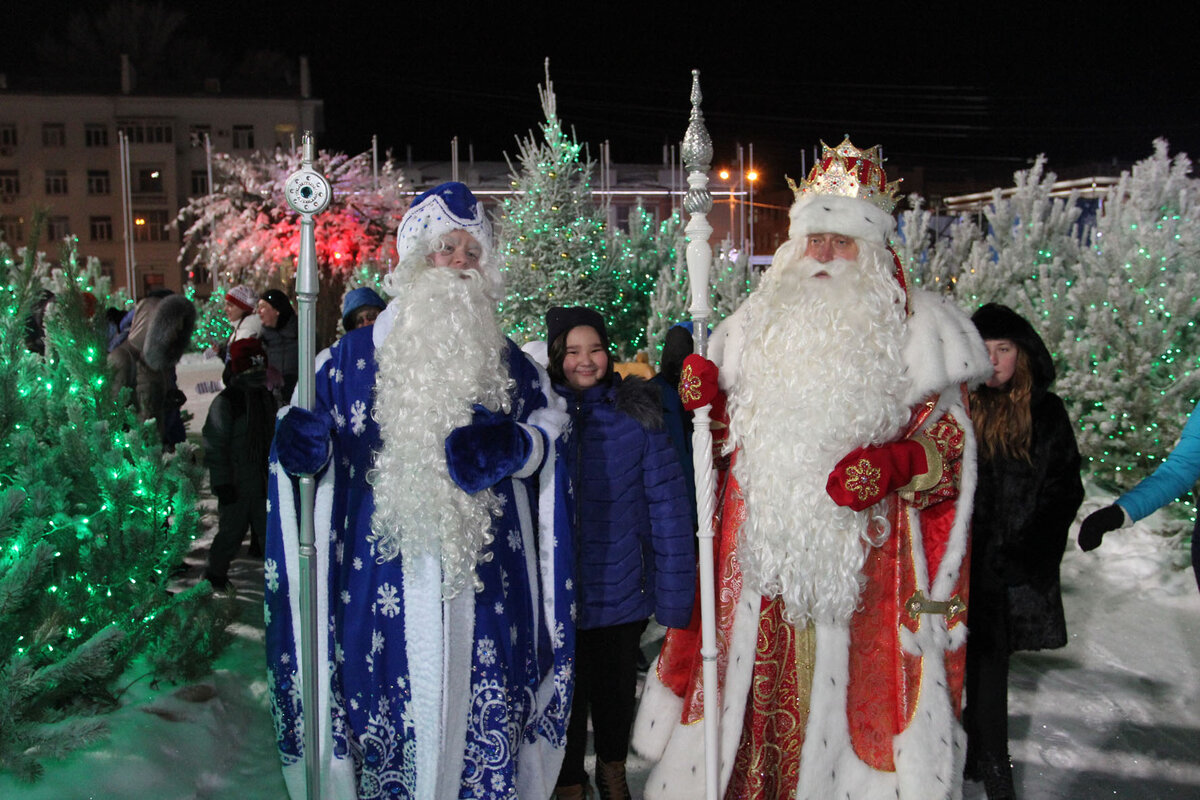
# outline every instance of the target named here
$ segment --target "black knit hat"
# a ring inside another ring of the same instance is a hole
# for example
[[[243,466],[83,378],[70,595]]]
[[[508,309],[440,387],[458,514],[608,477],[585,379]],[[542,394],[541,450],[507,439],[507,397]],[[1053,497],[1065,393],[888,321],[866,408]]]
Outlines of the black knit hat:
[[[282,327],[296,314],[287,295],[283,291],[276,289],[271,289],[261,295],[260,300],[265,301],[275,309],[280,315],[277,323],[277,327]]]
[[[599,313],[592,309],[584,307],[553,307],[546,313],[547,337],[547,345],[552,345],[558,338],[578,326],[590,326],[597,331],[605,348],[608,348],[609,341],[606,326],[603,318]]]

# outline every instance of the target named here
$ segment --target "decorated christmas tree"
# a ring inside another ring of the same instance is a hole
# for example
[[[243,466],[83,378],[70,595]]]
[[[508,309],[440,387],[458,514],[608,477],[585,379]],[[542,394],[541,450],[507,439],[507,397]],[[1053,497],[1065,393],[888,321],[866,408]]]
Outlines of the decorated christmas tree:
[[[656,361],[656,345],[661,348],[661,336],[650,344],[648,321],[660,274],[666,268],[673,268],[680,256],[684,241],[683,223],[677,213],[657,224],[652,214],[645,210],[640,201],[630,211],[627,231],[614,231],[613,246],[619,257],[618,286],[618,307],[609,324],[617,340],[628,343],[626,352],[622,354],[628,360],[638,351],[651,351],[651,362]]]
[[[613,326],[624,321],[622,290],[627,282],[621,278],[619,254],[612,253],[602,213],[592,200],[590,183],[593,165],[574,135],[565,133],[556,110],[556,99],[546,63],[546,86],[538,88],[545,120],[540,126],[541,142],[532,134],[519,141],[519,169],[510,162],[514,193],[504,201],[496,242],[507,294],[497,310],[501,328],[519,344],[545,338],[544,314],[550,306],[587,306],[600,312],[610,326],[610,337],[619,351],[629,348],[632,325]]]
[[[1079,426],[1078,438],[1096,479],[1124,490],[1155,468],[1175,444],[1200,388],[1200,333],[1197,329],[1200,251],[1200,182],[1191,176],[1191,162],[1185,154],[1170,157],[1166,141],[1157,140],[1153,154],[1122,175],[1105,200],[1068,301],[1069,333],[1059,344],[1060,358],[1066,367],[1058,386]]]
[[[0,304],[0,513],[0,768],[30,781],[40,775],[42,759],[57,757],[102,735],[104,727],[98,714],[115,706],[114,681],[136,660],[138,670],[171,680],[205,673],[224,640],[230,610],[212,600],[208,583],[173,594],[167,590],[168,576],[190,547],[197,530],[196,489],[200,479],[193,452],[185,445],[165,457],[154,425],[140,425],[122,396],[114,396],[107,377],[102,315],[91,315],[81,286],[100,292],[101,305],[111,300],[69,254],[59,271],[52,271],[33,245],[15,254],[0,241]],[[26,319],[50,285],[56,293],[44,316],[44,355],[28,350]]]
[[[651,363],[658,362],[667,331],[674,325],[690,320],[691,284],[685,261],[685,247],[682,228],[679,228],[680,238],[675,248],[676,258],[672,261],[663,263],[651,303],[651,313],[646,326]],[[754,289],[760,276],[749,264],[748,253],[731,253],[731,243],[727,240],[721,244],[711,266],[709,296],[711,311],[710,323],[712,327],[734,312]]]
[[[182,230],[181,266],[202,265],[217,272],[220,287],[206,309],[200,311],[202,338],[194,340],[197,344],[211,340],[221,326],[214,321],[223,315],[223,291],[242,282],[261,292],[270,287],[292,287],[300,239],[297,215],[283,199],[286,179],[301,166],[302,152],[277,150],[274,154],[255,153],[247,157],[218,154],[213,157],[214,193],[193,198],[180,212],[175,223]],[[377,189],[369,151],[352,157],[320,150],[313,166],[328,178],[334,190],[330,207],[314,217],[322,300],[330,300],[318,304],[318,338],[326,343],[332,339],[346,280],[364,265],[380,266],[395,260],[395,231],[409,203],[402,175],[390,157],[381,165]]]
[[[992,203],[983,211],[988,226],[985,239],[971,217],[960,217],[935,244],[929,232],[930,215],[918,205],[905,215],[899,253],[917,282],[949,289],[968,313],[986,302],[1003,302],[1029,318],[1050,349],[1058,371],[1055,387],[1078,426],[1078,442],[1094,480],[1117,491],[1128,488],[1155,469],[1177,440],[1200,386],[1200,340],[1196,326],[1200,282],[1195,267],[1200,261],[1200,182],[1191,177],[1191,161],[1184,155],[1169,156],[1167,143],[1159,140],[1152,155],[1123,174],[1104,199],[1094,229],[1082,230],[1077,197],[1052,198],[1053,177],[1040,157],[1030,170],[1018,172],[1011,192],[994,191]],[[954,262],[965,254],[957,271]]]

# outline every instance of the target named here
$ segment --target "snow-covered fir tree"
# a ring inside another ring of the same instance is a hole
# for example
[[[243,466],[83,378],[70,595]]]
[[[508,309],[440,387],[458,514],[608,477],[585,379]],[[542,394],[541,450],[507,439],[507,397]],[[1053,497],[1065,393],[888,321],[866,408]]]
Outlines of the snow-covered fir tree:
[[[680,240],[676,248],[677,256],[674,261],[664,263],[660,271],[647,324],[649,354],[651,363],[656,364],[659,360],[667,331],[673,326],[690,319],[691,283],[686,263],[684,242]],[[732,252],[730,240],[722,242],[710,268],[709,300],[712,311],[709,321],[711,328],[734,312],[756,287],[760,274],[750,267],[748,253]]]
[[[925,206],[923,198],[916,194],[908,195],[909,208],[901,212],[897,235],[893,242],[893,246],[907,273],[909,285],[942,294],[953,294],[962,267],[967,261],[975,244],[984,237],[972,214],[948,219],[938,216]]]
[[[1156,467],[1174,445],[1200,391],[1200,332],[1197,328],[1200,251],[1200,182],[1191,176],[1191,162],[1185,154],[1169,155],[1167,142],[1158,139],[1153,154],[1124,173],[1105,199],[1069,297],[1069,334],[1059,343],[1060,359],[1065,367],[1057,385],[1079,427],[1079,441],[1096,479],[1114,488],[1127,489]]]
[[[509,162],[515,193],[505,199],[498,225],[497,246],[507,293],[497,310],[501,328],[519,344],[545,338],[544,314],[550,306],[587,306],[600,312],[611,327],[620,307],[619,259],[612,253],[603,215],[592,199],[590,181],[594,165],[573,134],[566,133],[557,114],[556,99],[547,64],[546,83],[538,88],[545,119],[540,125],[541,141],[532,134],[519,141],[519,168]],[[610,338],[619,350],[628,347],[627,333],[610,328]]]
[[[217,272],[219,288],[200,311],[200,335],[192,341],[201,347],[219,334],[225,289],[242,282],[260,291],[274,287],[292,288],[300,241],[298,216],[286,203],[284,189],[287,178],[301,166],[302,151],[277,149],[273,154],[258,152],[246,157],[223,154],[213,155],[214,193],[192,198],[173,223],[183,232],[179,261],[186,268],[197,264]],[[395,231],[409,203],[403,176],[390,156],[380,167],[377,188],[370,151],[353,156],[319,150],[313,165],[333,186],[331,206],[314,217],[321,300],[318,304],[318,343],[332,342],[346,280],[360,267],[395,262]]]
[[[986,240],[974,242],[955,285],[954,292],[961,304],[970,312],[988,302],[1004,303],[1028,319],[1042,336],[1062,370],[1063,364],[1057,346],[1072,323],[1071,287],[1080,273],[1084,232],[1079,229],[1078,220],[1081,212],[1076,192],[1065,198],[1051,196],[1056,174],[1046,171],[1046,157],[1039,155],[1031,168],[1014,173],[1014,188],[1007,192],[993,191],[993,201],[983,210],[987,225]]]
[[[0,241],[0,441],[0,634],[0,769],[27,780],[37,779],[43,760],[58,757],[103,735],[104,725],[98,714],[115,706],[114,683],[136,659],[138,671],[174,680],[206,673],[223,643],[231,609],[212,600],[207,582],[172,595],[165,587],[170,573],[191,546],[197,527],[198,468],[186,444],[172,456],[163,456],[154,424],[140,425],[122,396],[114,396],[107,373],[103,314],[90,315],[81,286],[93,292],[101,309],[114,301],[70,255],[56,273],[32,245],[16,253]],[[44,317],[44,356],[27,350],[26,320],[45,287],[54,285],[55,296]]]

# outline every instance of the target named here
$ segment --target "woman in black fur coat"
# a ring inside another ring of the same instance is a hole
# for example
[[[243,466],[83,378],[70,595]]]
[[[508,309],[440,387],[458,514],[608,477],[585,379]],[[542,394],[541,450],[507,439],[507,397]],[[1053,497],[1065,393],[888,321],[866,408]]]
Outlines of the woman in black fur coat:
[[[989,800],[1015,797],[1007,745],[1007,686],[1009,655],[1013,651],[1063,647],[1067,641],[1058,570],[1070,527],[1083,497],[1079,457],[1073,426],[1059,397],[1048,390],[1056,373],[1048,350],[1030,323],[1006,306],[988,303],[971,317],[986,343],[993,366],[993,377],[971,394],[971,411],[978,442],[978,478],[973,517],[968,626],[965,724],[968,736],[967,778],[984,781]]]

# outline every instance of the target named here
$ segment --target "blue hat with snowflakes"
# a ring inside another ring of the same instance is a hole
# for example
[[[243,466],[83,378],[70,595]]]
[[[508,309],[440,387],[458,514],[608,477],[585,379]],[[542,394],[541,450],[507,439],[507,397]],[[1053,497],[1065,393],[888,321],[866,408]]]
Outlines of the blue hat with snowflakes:
[[[485,250],[485,259],[492,246],[491,228],[482,205],[465,185],[459,182],[445,182],[417,196],[401,222],[397,237],[397,251],[400,262],[412,254],[426,252],[436,238],[453,230],[460,229],[472,235]]]

